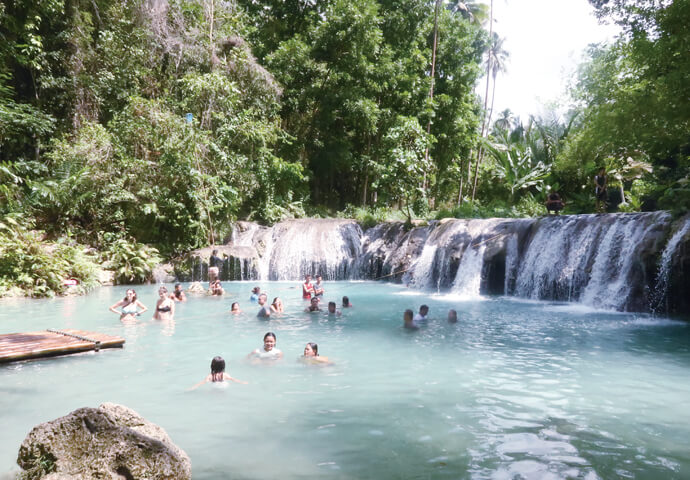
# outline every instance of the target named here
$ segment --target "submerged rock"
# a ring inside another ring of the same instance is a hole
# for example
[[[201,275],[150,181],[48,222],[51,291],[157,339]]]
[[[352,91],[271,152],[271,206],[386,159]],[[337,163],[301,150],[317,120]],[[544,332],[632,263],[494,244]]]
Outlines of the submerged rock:
[[[17,462],[23,471],[18,478],[51,480],[66,479],[127,479],[182,480],[191,478],[191,462],[186,453],[174,444],[162,428],[148,421],[127,407],[110,403],[105,403],[97,408],[80,408],[63,417],[38,425],[27,435],[20,448]]]

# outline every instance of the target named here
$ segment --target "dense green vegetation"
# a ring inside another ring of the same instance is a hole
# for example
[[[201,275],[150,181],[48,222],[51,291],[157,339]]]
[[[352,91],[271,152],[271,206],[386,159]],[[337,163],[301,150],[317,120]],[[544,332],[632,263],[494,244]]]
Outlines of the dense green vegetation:
[[[621,209],[690,208],[689,83],[690,1],[591,0],[601,17],[621,25],[623,32],[614,44],[592,46],[573,86],[573,109],[565,118],[557,114],[520,121],[508,111],[495,114],[491,97],[507,57],[499,32],[493,32],[491,3],[399,0],[250,1],[188,0],[13,0],[0,4],[0,223],[0,287],[20,284],[34,296],[62,291],[53,278],[75,277],[90,285],[90,274],[63,271],[43,273],[41,262],[20,259],[39,241],[35,256],[64,245],[67,264],[88,262],[70,256],[94,247],[124,281],[145,281],[158,254],[144,243],[169,256],[225,239],[232,220],[244,218],[271,223],[290,216],[354,215],[368,223],[387,218],[544,214],[543,199],[550,188],[563,193],[569,214],[593,211],[592,177],[599,166],[606,166]],[[474,93],[479,81],[486,81],[483,100]],[[26,240],[22,255],[17,255],[19,230]]]

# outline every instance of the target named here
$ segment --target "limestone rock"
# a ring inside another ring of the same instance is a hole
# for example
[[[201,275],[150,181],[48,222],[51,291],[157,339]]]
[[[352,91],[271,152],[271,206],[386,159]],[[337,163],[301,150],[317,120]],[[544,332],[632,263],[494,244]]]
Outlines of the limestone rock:
[[[182,480],[191,478],[191,463],[186,453],[174,444],[162,428],[148,421],[129,408],[111,403],[105,403],[97,408],[80,408],[63,417],[35,426],[20,447],[17,463],[24,470],[19,478],[26,479],[62,480],[67,478],[88,480],[97,479],[118,479]]]

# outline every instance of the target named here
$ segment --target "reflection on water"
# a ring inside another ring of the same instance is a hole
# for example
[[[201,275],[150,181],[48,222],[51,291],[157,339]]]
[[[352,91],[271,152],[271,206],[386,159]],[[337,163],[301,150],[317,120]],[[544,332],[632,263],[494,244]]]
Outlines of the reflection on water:
[[[685,445],[690,435],[690,414],[686,406],[690,393],[690,329],[686,323],[638,315],[602,312],[570,305],[492,298],[459,301],[455,296],[408,292],[404,287],[368,282],[328,282],[325,300],[339,302],[347,294],[355,306],[344,310],[341,317],[305,313],[297,283],[263,283],[261,288],[285,301],[285,313],[266,320],[255,317],[259,307],[248,302],[253,282],[224,283],[224,298],[190,295],[188,303],[177,303],[174,322],[153,321],[149,310],[133,324],[123,325],[107,308],[124,295],[124,288],[103,288],[84,298],[0,302],[0,331],[7,333],[55,328],[76,328],[123,336],[127,342],[123,349],[0,366],[0,474],[12,470],[20,442],[35,424],[61,416],[74,409],[110,401],[127,405],[166,429],[174,441],[191,455],[195,479],[240,478],[319,478],[587,478],[690,478],[690,456]],[[192,392],[185,391],[209,373],[210,359],[218,354],[225,358],[227,373],[250,384],[205,385]],[[274,331],[285,358],[277,362],[254,364],[246,360],[247,353],[260,346],[266,331]],[[407,307],[416,311],[423,302],[430,306],[429,326],[413,333],[402,329],[402,313]],[[306,342],[315,342],[334,364],[323,367],[298,362]],[[139,286],[136,291],[144,305],[155,304],[157,286]],[[458,310],[459,323],[450,326],[445,319],[449,307]],[[244,313],[231,316],[229,309],[233,301],[239,302]]]

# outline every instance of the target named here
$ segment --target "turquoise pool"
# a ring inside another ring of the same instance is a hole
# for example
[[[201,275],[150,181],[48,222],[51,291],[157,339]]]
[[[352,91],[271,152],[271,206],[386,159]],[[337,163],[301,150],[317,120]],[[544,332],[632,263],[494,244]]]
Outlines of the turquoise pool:
[[[577,305],[519,301],[503,297],[466,299],[411,291],[402,286],[370,282],[327,282],[325,299],[338,301],[347,294],[354,306],[337,318],[305,313],[299,282],[226,282],[224,298],[189,295],[189,302],[179,305],[174,323],[162,324],[150,319],[158,286],[137,286],[138,298],[150,308],[137,325],[122,325],[108,307],[124,295],[125,287],[102,288],[85,297],[47,300],[0,300],[0,334],[51,328],[78,328],[123,336],[125,348],[0,366],[0,477],[14,469],[18,446],[32,427],[83,406],[96,406],[106,401],[124,404],[162,427],[192,459],[194,479],[413,478],[533,479],[690,478],[690,409],[690,324],[668,319],[591,310]],[[268,331],[274,331],[285,359],[274,364],[255,365],[244,359]],[[286,313],[267,321],[256,318],[257,306],[248,304],[252,285],[285,302]],[[210,385],[186,391],[208,374],[212,356],[224,356],[230,374],[250,384]],[[429,326],[413,333],[401,328],[405,308],[416,310],[423,302],[430,306]],[[317,342],[321,353],[335,361],[333,366],[307,366],[297,361],[307,341]],[[459,311],[459,323],[449,326],[445,318],[449,307]],[[246,313],[235,317],[228,312],[233,301],[239,301]]]

